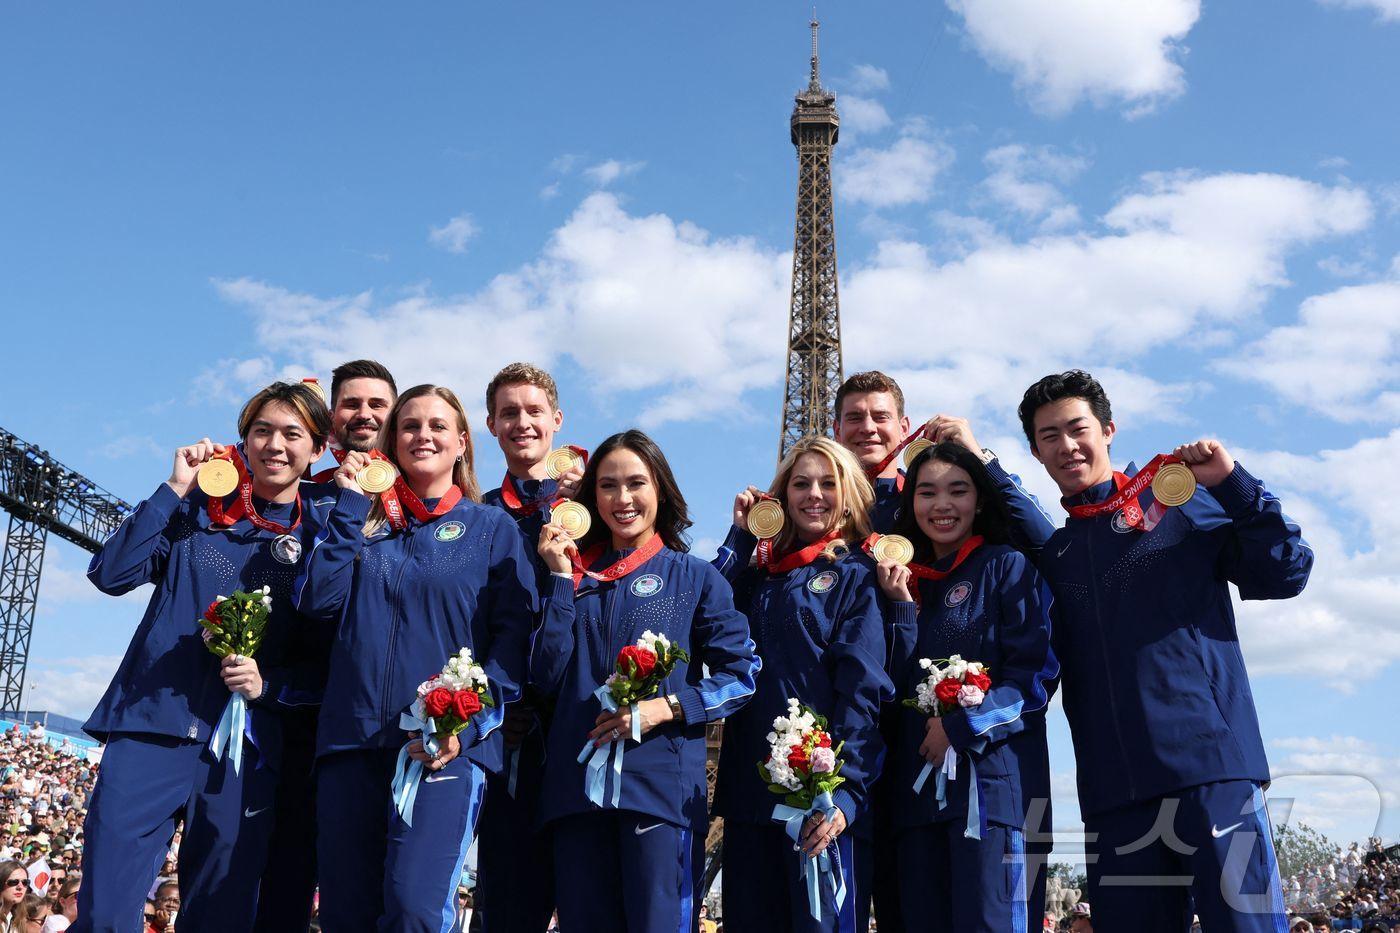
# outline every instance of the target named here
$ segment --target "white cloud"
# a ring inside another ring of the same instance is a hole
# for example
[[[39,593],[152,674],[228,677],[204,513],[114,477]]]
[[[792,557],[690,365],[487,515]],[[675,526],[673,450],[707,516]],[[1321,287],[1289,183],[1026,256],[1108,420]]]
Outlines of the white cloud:
[[[967,32],[980,54],[997,68],[1011,72],[1017,84],[1037,108],[1051,114],[1064,114],[1083,98],[1100,106],[1122,101],[1131,116],[1144,113],[1185,91],[1185,80],[1179,60],[1185,50],[1181,43],[1200,16],[1200,0],[1061,0],[1052,4],[1037,0],[945,0],[950,9],[963,17]]]
[[[1375,12],[1380,20],[1390,22],[1400,21],[1400,0],[1319,0],[1323,5],[1349,9],[1369,10]]]
[[[892,121],[885,109],[879,102],[872,99],[855,95],[842,97],[839,109],[843,129],[850,131],[847,136],[854,133],[875,132],[886,128],[891,125]]]
[[[599,187],[605,187],[620,178],[636,173],[644,167],[646,163],[642,161],[622,161],[615,159],[609,159],[584,169],[582,173],[589,178]]]
[[[907,125],[899,139],[886,148],[857,148],[837,160],[835,167],[836,176],[835,185],[838,196],[876,208],[885,208],[927,202],[934,194],[934,183],[940,173],[952,165],[955,156],[952,149],[940,141],[927,138],[920,124]]]
[[[856,64],[852,70],[852,75],[843,83],[853,91],[864,94],[868,94],[886,90],[890,87],[890,81],[888,73],[885,69],[869,64]]]
[[[882,243],[869,261],[849,269],[842,281],[844,340],[848,368],[892,368],[934,396],[963,398],[965,413],[983,409],[1004,418],[1006,385],[1025,385],[1049,371],[1091,362],[1099,369],[1135,370],[1143,353],[1163,345],[1195,340],[1201,332],[1233,324],[1256,310],[1271,291],[1285,283],[1284,260],[1291,250],[1322,237],[1354,231],[1370,221],[1366,195],[1347,188],[1330,188],[1284,176],[1230,174],[1200,177],[1180,174],[1148,176],[1104,216],[1105,233],[1041,236],[1022,243],[994,237],[977,243],[964,255],[940,263],[923,243],[895,240]],[[1153,389],[1180,398],[1186,387],[1160,387]]]
[[[542,200],[551,200],[559,194],[561,189],[561,184],[557,181],[547,185],[540,189],[538,197]]]
[[[462,214],[454,217],[442,226],[430,228],[429,242],[433,245],[452,253],[461,254],[466,253],[469,242],[476,237],[480,230],[469,214]]]
[[[1262,382],[1283,397],[1299,405],[1322,412],[1339,421],[1394,421],[1400,418],[1400,281],[1385,281],[1344,287],[1325,294],[1310,296],[1301,305],[1296,324],[1276,328],[1229,360],[1219,362],[1219,368],[1241,378]]]
[[[991,171],[983,186],[994,200],[1030,220],[1039,220],[1042,230],[1049,231],[1078,226],[1079,210],[1068,201],[1059,186],[1071,181],[1088,167],[1088,160],[1079,156],[1066,155],[1051,147],[1027,147],[1023,145],[1005,145],[989,151],[983,160]]]
[[[31,660],[26,673],[25,706],[30,709],[48,711],[83,719],[89,715],[104,692],[122,659],[120,655],[89,655],[64,657],[43,661]]]
[[[1304,823],[1332,837],[1335,842],[1355,841],[1379,832],[1391,839],[1396,828],[1396,807],[1400,802],[1400,758],[1386,753],[1373,742],[1355,736],[1335,734],[1327,737],[1301,736],[1281,737],[1270,742],[1271,772],[1274,780],[1269,792],[1271,814],[1278,823],[1286,811],[1288,824]]]
[[[654,396],[639,415],[643,424],[707,416],[735,406],[744,390],[777,384],[781,377],[791,258],[745,238],[715,239],[696,226],[661,215],[635,216],[626,213],[612,194],[592,194],[552,236],[539,259],[511,273],[499,275],[477,293],[447,299],[416,292],[398,299],[380,300],[370,293],[324,299],[248,279],[217,282],[221,296],[253,313],[256,338],[269,355],[286,346],[302,348],[309,358],[284,361],[259,356],[251,369],[265,376],[281,367],[295,371],[326,371],[345,359],[373,353],[410,383],[431,379],[461,388],[485,384],[505,359],[528,359],[547,366],[557,362],[564,347],[595,387],[609,392],[647,390]],[[644,347],[632,337],[647,334]]]

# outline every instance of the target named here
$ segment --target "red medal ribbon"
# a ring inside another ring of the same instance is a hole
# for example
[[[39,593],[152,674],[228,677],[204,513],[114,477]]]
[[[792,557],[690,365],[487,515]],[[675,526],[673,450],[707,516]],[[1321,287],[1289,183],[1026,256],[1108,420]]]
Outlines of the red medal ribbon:
[[[511,474],[507,472],[500,487],[502,502],[511,514],[520,517],[526,517],[534,514],[542,509],[546,503],[552,508],[567,500],[566,496],[556,495],[547,500],[544,496],[525,502],[521,500],[514,487]],[[586,468],[590,454],[585,448],[567,444],[567,448],[577,454]]]
[[[312,475],[308,465],[306,478],[311,482],[318,483],[324,483],[333,481],[334,474],[338,471],[338,466],[326,469]],[[330,452],[338,464],[342,463],[348,454],[347,450],[338,447],[330,446]]]
[[[233,506],[226,510],[222,498],[210,497],[207,501],[207,513],[212,524],[229,527],[246,517],[255,527],[280,535],[288,533],[299,526],[302,516],[301,496],[298,489],[294,507],[296,518],[290,526],[285,526],[262,517],[256,510],[252,492],[252,479],[242,457],[234,446],[229,446],[221,453],[215,454],[211,459],[229,460],[234,466],[239,476],[238,497]]]
[[[966,540],[957,552],[951,566],[944,570],[913,562],[906,565],[915,579],[938,581],[944,579],[954,573],[965,560],[985,542],[981,535],[974,535]],[[921,605],[921,594],[917,583],[911,588],[915,603]],[[873,535],[865,543],[864,547],[869,551],[878,535]]]
[[[879,476],[909,444],[923,436],[926,423],[910,433],[875,466],[866,469],[867,478],[873,483]],[[898,487],[902,492],[903,484],[903,477],[901,476],[898,483]]]
[[[447,492],[439,501],[436,507],[430,511],[420,498],[409,487],[400,474],[392,488],[380,494],[382,502],[392,493],[396,493],[395,508],[399,498],[417,520],[424,524],[443,515],[461,501],[463,494],[458,486],[451,486]],[[385,501],[386,512],[390,517],[391,525],[397,529],[404,527],[392,523],[394,511],[390,510],[388,501]],[[397,509],[400,521],[402,521],[402,511]]]
[[[757,557],[757,564],[773,575],[780,575],[810,564],[825,551],[830,543],[840,537],[840,529],[834,529],[818,540],[775,561],[772,551],[772,539],[764,539],[759,542]]]
[[[1131,478],[1120,472],[1113,472],[1113,481],[1116,492],[1100,503],[1066,506],[1069,517],[1079,519],[1091,518],[1123,510],[1124,521],[1131,527],[1143,531],[1150,531],[1160,519],[1162,510],[1158,509],[1154,502],[1154,516],[1146,516],[1138,501],[1140,494],[1149,487],[1160,469],[1167,464],[1180,462],[1180,458],[1166,453],[1155,457]]]
[[[658,553],[664,545],[661,535],[654,533],[648,541],[630,554],[599,572],[587,569],[602,556],[607,546],[601,542],[595,545],[580,558],[577,554],[571,557],[573,565],[573,588],[577,590],[585,576],[601,582],[617,581],[635,571]]]

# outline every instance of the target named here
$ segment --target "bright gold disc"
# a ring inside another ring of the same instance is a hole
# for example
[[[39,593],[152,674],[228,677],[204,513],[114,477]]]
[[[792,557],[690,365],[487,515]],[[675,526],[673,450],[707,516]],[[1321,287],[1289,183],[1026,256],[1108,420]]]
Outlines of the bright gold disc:
[[[907,469],[910,466],[916,457],[924,450],[933,446],[932,442],[925,438],[918,438],[907,445],[902,454],[903,461]]]
[[[756,537],[762,539],[769,539],[777,536],[783,527],[785,520],[782,507],[778,501],[770,499],[763,499],[754,504],[749,510],[746,523],[749,531]]]
[[[197,474],[197,485],[209,498],[223,498],[237,489],[239,480],[237,468],[228,459],[213,459],[201,464]]]
[[[577,453],[570,448],[564,447],[550,451],[546,458],[545,465],[547,474],[550,479],[558,480],[562,475],[581,463],[581,459]]]
[[[872,549],[872,555],[877,562],[892,561],[901,566],[906,565],[912,561],[914,554],[914,547],[911,541],[902,535],[884,535],[877,541]]]
[[[316,378],[307,378],[302,380],[303,385],[314,391],[319,397],[323,405],[327,405],[327,399],[325,390]]]
[[[356,481],[364,492],[374,494],[381,493],[392,487],[397,477],[397,472],[393,465],[383,460],[370,460],[372,461],[356,474]]]
[[[586,506],[569,499],[552,508],[551,522],[561,527],[567,536],[575,540],[582,538],[589,530],[591,526],[591,516]]]
[[[1192,499],[1197,487],[1197,482],[1190,468],[1183,463],[1170,463],[1161,467],[1154,478],[1151,486],[1154,499],[1164,506],[1170,507],[1183,505]]]

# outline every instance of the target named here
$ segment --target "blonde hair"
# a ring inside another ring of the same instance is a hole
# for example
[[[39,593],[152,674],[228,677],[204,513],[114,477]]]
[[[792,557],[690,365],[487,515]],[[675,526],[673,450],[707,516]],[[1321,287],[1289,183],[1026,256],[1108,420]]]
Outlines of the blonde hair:
[[[459,433],[465,434],[465,448],[461,459],[453,465],[453,483],[468,501],[480,502],[480,491],[474,470],[474,454],[468,418],[459,399],[450,388],[430,384],[422,384],[407,390],[397,398],[381,429],[376,447],[401,471],[397,458],[395,438],[402,409],[409,402],[417,398],[432,395],[446,402],[456,414]],[[366,537],[373,535],[388,519],[380,498],[376,498],[363,530]]]
[[[827,560],[836,560],[843,551],[858,548],[871,532],[869,513],[874,501],[874,493],[870,483],[854,454],[831,438],[809,435],[798,441],[784,457],[768,491],[769,495],[781,502],[786,520],[774,544],[774,553],[783,554],[793,547],[796,537],[795,527],[787,513],[787,488],[800,456],[811,454],[825,458],[836,477],[839,511],[833,511],[833,527],[839,527],[839,535],[820,555]]]

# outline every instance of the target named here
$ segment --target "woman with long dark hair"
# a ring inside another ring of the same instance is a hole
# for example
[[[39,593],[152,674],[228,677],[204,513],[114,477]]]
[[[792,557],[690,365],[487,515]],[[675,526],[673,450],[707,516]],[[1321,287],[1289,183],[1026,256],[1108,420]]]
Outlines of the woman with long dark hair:
[[[693,929],[698,915],[697,883],[702,872],[706,821],[705,724],[738,711],[752,694],[759,665],[744,616],[734,608],[730,588],[713,566],[689,554],[684,531],[691,525],[684,499],[661,449],[641,431],[631,430],[610,437],[597,448],[584,474],[577,502],[586,507],[592,527],[575,542],[560,523],[543,527],[538,550],[552,577],[530,659],[532,683],[555,698],[540,815],[554,830],[558,910],[562,926],[583,930],[628,930],[634,933],[669,933]],[[685,652],[652,696],[613,710],[599,696],[625,647],[651,671],[651,662],[634,649],[645,635],[651,645],[668,644]]]
[[[420,385],[399,396],[382,429],[379,452],[399,471],[396,482],[374,501],[364,495],[358,481],[372,457],[352,450],[334,476],[340,491],[323,533],[316,539],[295,591],[307,615],[339,624],[318,729],[318,854],[322,925],[335,931],[439,930],[454,917],[457,889],[484,795],[484,769],[500,771],[503,753],[498,731],[506,705],[519,697],[535,600],[535,572],[513,523],[504,512],[479,504],[468,421],[457,396],[444,386]],[[465,647],[484,669],[492,702],[473,715],[459,736],[440,735],[435,747],[401,726],[419,687]],[[390,791],[404,747],[425,773],[408,784],[410,796],[396,801]]]
[[[1049,590],[1028,559],[1009,545],[1007,513],[981,459],[956,442],[942,442],[920,453],[910,466],[896,531],[914,543],[914,560],[905,567],[887,560],[878,565],[877,578],[893,609],[890,673],[899,699],[915,699],[932,671],[940,666],[970,673],[950,703],[942,716],[906,706],[902,709],[888,777],[894,782],[896,847],[905,927],[941,931],[1002,931],[1029,928],[1028,902],[1035,880],[1028,875],[1025,833],[1032,789],[1040,786],[1047,761],[1043,716],[1059,668],[1050,646]]]
[[[726,929],[738,933],[855,931],[859,899],[871,895],[857,886],[850,828],[868,809],[868,788],[880,770],[885,748],[878,727],[879,705],[893,694],[885,671],[886,643],[873,563],[860,549],[870,532],[868,513],[874,496],[855,455],[829,438],[807,438],[796,443],[784,458],[766,495],[782,505],[784,520],[781,532],[759,551],[759,564],[739,573],[734,586],[736,603],[746,614],[764,665],[752,703],[726,721],[716,795],[716,812],[725,818],[723,887]],[[839,747],[843,781],[830,800],[801,822],[797,841],[790,838],[787,826],[774,820],[774,805],[783,803],[754,766],[768,758],[775,717],[787,717],[793,699],[825,718],[833,747]],[[821,870],[814,860],[831,850],[824,860],[833,877],[821,885],[819,909],[812,910],[806,875]]]

